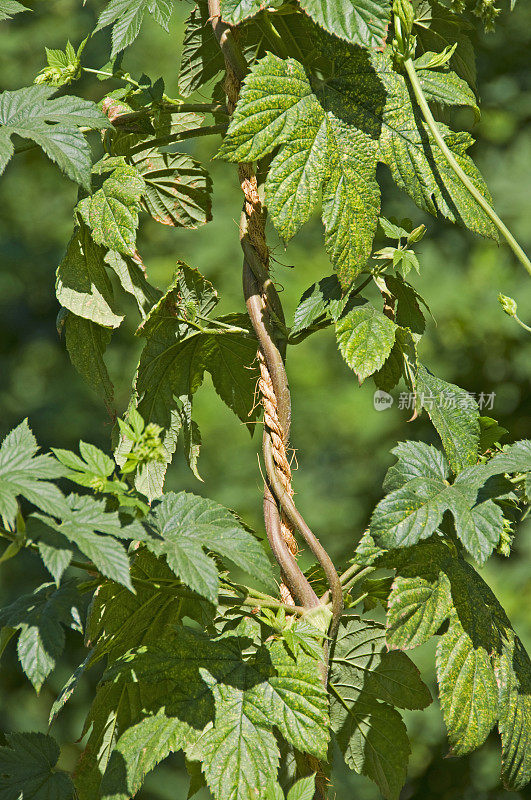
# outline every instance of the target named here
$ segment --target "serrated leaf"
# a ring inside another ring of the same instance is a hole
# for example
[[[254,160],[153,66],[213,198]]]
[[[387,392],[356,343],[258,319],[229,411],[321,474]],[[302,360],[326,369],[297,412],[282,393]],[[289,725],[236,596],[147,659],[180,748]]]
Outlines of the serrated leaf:
[[[529,736],[531,665],[527,654],[515,634],[505,613],[492,592],[479,575],[442,540],[436,538],[403,552],[394,551],[378,561],[381,566],[393,566],[398,570],[389,601],[387,638],[391,647],[410,647],[421,644],[434,634],[447,618],[451,625],[439,641],[437,667],[444,713],[455,755],[468,752],[482,743],[496,719],[502,738],[502,769],[505,782],[512,788],[520,788],[528,782],[531,764],[531,740]]]
[[[79,630],[78,622],[80,614],[78,609],[82,609],[81,599],[74,583],[67,583],[58,588],[53,584],[43,584],[32,593],[21,595],[11,604],[0,609],[0,627],[6,626],[18,630],[17,653],[22,669],[38,693],[63,651],[65,643],[64,626]]]
[[[498,240],[498,234],[493,224],[452,170],[425,123],[421,121],[414,107],[404,78],[392,69],[391,60],[386,56],[373,54],[371,59],[388,96],[382,115],[382,127],[379,142],[380,159],[389,166],[393,178],[399,187],[405,190],[419,207],[432,214],[440,213],[452,221],[467,227],[474,232]],[[466,152],[473,143],[472,137],[466,132],[455,133],[442,123],[438,123],[439,130],[460,166],[482,195],[490,202],[490,195],[481,175]]]
[[[46,480],[61,477],[67,473],[63,466],[50,455],[37,455],[38,445],[26,419],[6,436],[0,448],[0,514],[6,525],[13,526],[18,510],[17,496],[22,496],[42,510],[49,513],[61,513],[64,507],[64,498],[58,487]]]
[[[189,725],[176,718],[167,716],[164,710],[159,710],[155,715],[146,717],[135,725],[128,727],[119,738],[109,760],[101,782],[100,793],[101,800],[128,800],[135,795],[142,785],[146,774],[151,770],[170,753],[178,751],[189,742]]]
[[[111,59],[135,40],[138,35],[146,12],[148,12],[162,28],[168,32],[168,25],[173,6],[172,0],[111,0],[99,16],[97,26],[94,33],[109,25],[113,24],[112,33],[112,46]]]
[[[71,494],[65,500],[66,507],[59,515],[60,521],[36,512],[33,517],[60,535],[47,540],[48,546],[60,551],[68,551],[72,555],[72,544],[76,547],[91,561],[102,574],[123,585],[133,591],[129,571],[129,561],[126,550],[116,538],[140,538],[142,529],[138,525],[122,526],[117,512],[106,512],[105,502],[86,495],[82,496]]]
[[[86,658],[76,669],[68,679],[52,705],[49,715],[48,725],[51,726],[64,706],[68,701],[74,692],[82,676],[84,675],[86,667],[90,661],[92,656],[91,650]]]
[[[453,752],[457,755],[463,755],[479,747],[485,740],[496,721],[498,708],[498,692],[490,653],[481,647],[475,647],[470,637],[463,628],[457,617],[452,616],[448,630],[440,639],[437,649],[437,671],[439,686],[440,700]]]
[[[391,320],[369,303],[360,299],[354,308],[336,322],[336,335],[340,351],[349,367],[356,373],[360,382],[381,368],[391,351],[395,340],[396,326]]]
[[[264,156],[280,145],[280,150],[271,163],[266,184],[266,199],[272,220],[284,239],[289,239],[309,217],[316,205],[321,191],[323,195],[322,217],[326,234],[326,246],[343,285],[347,286],[361,270],[370,253],[379,211],[379,191],[375,180],[377,124],[367,112],[364,102],[380,102],[381,88],[364,52],[320,41],[324,56],[335,66],[335,75],[314,94],[303,66],[293,59],[283,60],[269,53],[254,66],[244,82],[240,98],[219,155],[233,161],[253,160]]]
[[[216,563],[203,552],[203,547],[229,559],[243,570],[269,585],[273,580],[270,564],[260,543],[246,531],[236,516],[227,509],[212,501],[185,492],[166,494],[161,502],[155,507],[149,522],[154,531],[161,537],[161,541],[148,542],[149,548],[159,556],[163,555],[173,572],[190,588],[213,603],[217,601],[219,581]]]
[[[497,443],[498,443],[508,435],[508,431],[497,423],[497,421],[489,417],[484,416],[480,416],[480,432],[479,453],[484,454]]]
[[[391,7],[390,0],[332,0],[328,2],[324,0],[300,0],[301,7],[315,22],[331,34],[352,43],[366,47],[382,49],[384,45],[390,20]]]
[[[385,284],[397,301],[395,317],[395,321],[397,325],[408,328],[416,340],[425,332],[425,319],[419,304],[420,297],[409,283],[400,278],[390,275],[385,277]]]
[[[479,417],[479,409],[476,401],[464,390],[452,384],[447,383],[431,374],[423,365],[419,364],[417,375],[417,395],[421,404],[427,411],[440,436],[451,467],[455,473],[477,462],[480,432]]]
[[[88,226],[81,224],[75,231],[70,241],[65,255],[57,271],[56,294],[60,304],[77,316],[89,320],[98,325],[109,328],[118,328],[124,317],[115,313],[112,287],[106,271],[104,262],[105,250],[93,242]]]
[[[144,181],[136,168],[126,163],[115,169],[96,192],[78,205],[78,210],[89,229],[95,243],[108,249],[116,251],[124,255],[136,255],[136,230],[138,226],[138,208],[145,189]]]
[[[330,318],[337,319],[345,306],[346,300],[343,295],[340,283],[336,275],[332,275],[322,279],[308,288],[303,294],[295,311],[293,324],[290,330],[290,337],[312,327],[317,328],[325,324],[329,324]]]
[[[103,357],[106,348],[110,341],[112,334],[111,330],[96,324],[90,320],[68,312],[65,324],[65,333],[66,345],[72,364],[84,379],[103,399],[108,410],[112,412],[114,401],[114,389],[107,370]]]
[[[427,542],[412,549],[407,562],[401,566],[394,580],[388,602],[387,619],[387,642],[391,648],[407,649],[421,645],[434,635],[451,611],[452,603],[450,580],[446,572],[450,558],[449,549],[440,542]]]
[[[179,90],[182,96],[187,97],[213,79],[224,67],[224,59],[210,24],[208,6],[206,2],[198,2],[192,10],[187,22],[185,30],[179,76]]]
[[[480,117],[480,113],[475,95],[465,81],[452,71],[440,72],[428,69],[418,69],[417,74],[424,92],[426,99],[450,106],[463,106],[471,108],[474,112],[475,120],[478,121]]]
[[[9,20],[16,14],[24,11],[31,10],[24,6],[16,0],[0,0],[0,21]]]
[[[515,790],[524,789],[531,777],[531,663],[528,655],[521,643],[515,636],[509,636],[494,668],[499,691],[499,709],[500,715],[498,726],[502,742],[502,776],[504,784],[508,789]]]
[[[264,7],[268,5],[267,1],[259,0],[222,0],[220,2],[222,19],[232,25],[236,25],[246,19],[255,15]]]
[[[33,140],[70,178],[88,189],[90,185],[90,176],[92,159],[90,147],[78,126],[100,129],[109,127],[110,123],[94,103],[67,95],[57,98],[50,97],[57,91],[54,87],[40,86],[32,86],[14,91],[6,91],[0,95],[0,174],[4,169],[14,152],[11,137],[14,133],[24,138]]]
[[[200,163],[186,153],[163,153],[148,150],[132,157],[133,163],[145,182],[145,189],[142,202],[148,212],[157,222],[175,227],[195,228],[211,220],[211,200],[212,182],[209,174]]]
[[[417,36],[417,50],[419,54],[431,51],[439,52],[457,45],[450,59],[450,65],[470,86],[475,86],[476,78],[475,51],[467,31],[471,31],[471,26],[466,23],[462,15],[453,14],[445,8],[438,4],[431,4],[425,3],[428,13],[423,20],[419,13],[415,22],[415,32]]]
[[[217,800],[252,800],[266,789],[271,776],[276,774],[279,761],[278,745],[263,712],[254,705],[254,696],[248,698],[245,689],[224,684],[214,684],[212,689],[216,708],[216,725],[205,732],[188,755],[193,758],[200,758],[208,786]],[[203,676],[205,680],[212,679],[206,672]]]
[[[70,776],[66,773],[54,769],[59,757],[59,747],[53,737],[32,731],[31,733],[5,733],[7,745],[0,747],[0,795],[7,800],[69,800],[73,797],[74,789]]]
[[[400,674],[394,672],[393,664],[381,643],[382,634],[379,626],[372,622],[353,619],[340,629],[333,654],[330,683],[331,703],[331,723],[339,746],[348,766],[376,782],[384,797],[396,800],[405,781],[407,764],[410,748],[405,727],[398,712],[387,703],[379,700],[381,696],[389,697],[388,689],[393,686],[391,694],[402,701],[426,704],[429,700],[429,693],[420,680],[415,667],[408,661],[398,686],[393,685],[393,679],[388,682],[383,676],[380,682],[371,670],[375,650],[371,643],[377,630],[376,662],[375,669],[384,672],[391,664],[391,671],[388,676]]]
[[[392,491],[401,487],[414,478],[426,477],[444,481],[449,477],[449,465],[443,453],[434,447],[423,442],[406,441],[398,443],[396,447],[391,450],[392,454],[396,456],[398,460],[396,464],[390,467],[385,477],[383,486],[386,491]]]
[[[342,627],[333,651],[332,665],[336,689],[339,681],[342,685],[348,685],[350,691],[357,690],[361,696],[360,702],[380,701],[396,707],[414,709],[423,708],[430,704],[431,698],[428,690],[421,680],[418,669],[404,653],[387,652],[385,627],[372,621],[353,617]]]
[[[444,511],[447,486],[443,481],[427,478],[414,478],[400,488],[393,491],[379,502],[371,517],[371,533],[377,543],[383,547],[408,547],[430,536],[441,523]]]

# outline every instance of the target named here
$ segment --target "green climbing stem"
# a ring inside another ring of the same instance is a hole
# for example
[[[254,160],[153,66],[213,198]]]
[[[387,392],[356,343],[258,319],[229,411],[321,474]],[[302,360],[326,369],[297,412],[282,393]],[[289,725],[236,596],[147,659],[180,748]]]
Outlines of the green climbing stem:
[[[404,61],[404,67],[410,80],[413,90],[423,116],[429,129],[451,168],[478,204],[500,232],[526,270],[531,276],[531,262],[522,248],[485,198],[461,168],[446,143],[432,114],[423,92],[412,60],[409,58]]]

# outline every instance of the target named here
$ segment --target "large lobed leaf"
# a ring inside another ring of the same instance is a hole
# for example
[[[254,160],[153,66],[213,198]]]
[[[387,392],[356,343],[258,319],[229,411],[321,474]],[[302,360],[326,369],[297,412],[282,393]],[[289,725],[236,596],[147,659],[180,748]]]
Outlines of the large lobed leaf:
[[[452,484],[448,481],[449,467],[441,453],[421,443],[410,442],[399,445],[394,451],[398,458],[398,463],[391,467],[385,482],[386,487],[393,490],[376,505],[371,520],[371,532],[378,544],[384,547],[408,547],[431,536],[441,523],[446,510],[452,514],[457,535],[469,553],[481,564],[488,558],[499,541],[503,526],[503,512],[493,499],[503,495],[507,491],[504,482],[496,488],[483,489],[484,484],[497,471],[504,472],[505,463],[500,461],[500,467],[480,465],[466,468],[459,473]]]
[[[90,147],[79,127],[82,126],[95,129],[103,129],[111,124],[94,103],[73,96],[51,97],[57,89],[51,87],[36,85],[13,91],[6,91],[0,95],[0,174],[4,169],[14,152],[11,138],[13,134],[32,140],[43,149],[47,156],[56,163],[70,178],[88,189],[90,185],[90,176],[92,160]]]
[[[358,74],[360,97],[369,104],[383,95],[380,85],[364,51],[346,50],[342,46],[324,50],[336,68],[337,76],[315,94],[303,66],[293,59],[283,60],[269,53],[255,65],[246,79],[220,155],[233,161],[252,160],[263,157],[277,147],[281,148],[271,163],[266,184],[266,197],[271,218],[282,236],[287,240],[306,222],[315,208],[321,194],[323,198],[322,217],[325,228],[327,250],[343,284],[347,285],[361,270],[370,252],[379,212],[379,192],[375,178],[378,128],[361,103],[352,102],[353,93],[343,79],[346,74]]]
[[[404,724],[395,708],[423,708],[431,702],[430,694],[420,678],[417,668],[404,654],[387,652],[384,627],[371,621],[352,618],[340,628],[333,652],[330,681],[331,703],[331,723],[338,743],[348,765],[359,773],[364,774],[376,782],[384,797],[396,800],[405,781],[410,746]]]
[[[344,286],[348,285],[361,270],[370,252],[379,210],[379,189],[375,179],[376,161],[387,163],[395,180],[421,208],[433,214],[440,213],[478,233],[498,239],[494,226],[451,170],[445,158],[420,117],[403,76],[393,70],[390,56],[351,47],[309,25],[306,36],[304,65],[291,58],[281,59],[269,53],[255,64],[248,75],[219,155],[232,161],[258,160],[279,148],[270,165],[266,186],[266,198],[271,217],[280,233],[287,241],[311,215],[321,197],[327,250]],[[473,141],[468,133],[455,133],[441,125],[442,134],[461,167],[488,200],[490,194],[467,152]],[[453,104],[473,101],[452,73],[437,73],[430,83],[433,96]],[[320,71],[318,80],[312,72],[314,66]]]
[[[161,538],[147,542],[149,547],[157,556],[163,556],[174,573],[195,592],[213,603],[217,601],[219,585],[218,568],[213,559],[204,553],[204,549],[217,553],[268,586],[274,583],[271,567],[263,548],[254,536],[246,530],[234,513],[211,500],[184,492],[177,494],[170,492],[155,507],[148,523]]]
[[[441,703],[453,753],[457,755],[467,753],[482,745],[496,721],[502,740],[502,774],[507,788],[519,789],[526,785],[531,776],[531,662],[501,606],[487,585],[472,567],[455,554],[454,548],[442,539],[433,536],[429,541],[420,543],[405,551],[391,551],[380,556],[375,564],[395,568],[396,572],[388,602],[387,627],[387,642],[391,648],[407,649],[424,643],[448,621],[448,629],[440,638],[437,650],[437,673]]]
[[[138,788],[145,772],[170,752],[186,747],[188,759],[201,760],[208,784],[215,797],[220,799],[249,800],[265,790],[275,772],[279,757],[278,744],[274,735],[275,727],[295,746],[319,757],[325,757],[328,739],[327,699],[314,661],[302,655],[296,661],[278,642],[246,654],[250,640],[229,633],[216,640],[199,631],[180,625],[175,617],[162,633],[145,608],[145,624],[131,637],[122,637],[122,648],[114,647],[108,669],[98,689],[97,697],[86,724],[86,729],[92,724],[90,751],[84,755],[77,771],[77,790],[83,800],[97,793],[101,782],[101,797],[128,798]],[[112,731],[107,727],[112,719]]]

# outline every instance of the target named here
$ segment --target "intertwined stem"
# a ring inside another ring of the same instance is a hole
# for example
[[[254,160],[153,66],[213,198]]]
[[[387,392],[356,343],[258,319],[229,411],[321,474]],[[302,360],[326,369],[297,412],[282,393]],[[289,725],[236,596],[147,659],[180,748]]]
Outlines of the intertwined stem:
[[[264,408],[264,427],[263,448],[267,474],[264,501],[264,515],[269,542],[281,569],[288,594],[297,597],[300,603],[309,608],[319,606],[319,600],[295,561],[296,547],[292,529],[297,528],[323,568],[331,589],[333,610],[333,620],[330,633],[335,634],[343,606],[341,583],[332,561],[295,506],[291,481],[291,471],[287,455],[291,412],[289,387],[281,353],[276,343],[270,317],[270,310],[283,323],[282,307],[275,288],[269,277],[268,259],[269,255],[264,230],[264,217],[255,174],[251,164],[239,164],[238,170],[245,201],[240,226],[240,236],[244,253],[243,281],[245,298],[249,314],[260,344],[259,354],[260,376],[259,388]],[[225,58],[226,72],[226,88],[229,116],[233,111],[238,98],[240,84],[246,72],[247,66],[229,26],[222,22],[218,0],[209,0],[209,9],[212,26]],[[281,507],[280,522],[277,517],[273,496]]]

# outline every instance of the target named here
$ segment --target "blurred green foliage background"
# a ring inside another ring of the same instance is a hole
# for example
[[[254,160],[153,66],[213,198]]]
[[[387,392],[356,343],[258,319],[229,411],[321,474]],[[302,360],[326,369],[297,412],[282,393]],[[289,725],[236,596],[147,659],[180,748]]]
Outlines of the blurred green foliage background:
[[[27,415],[41,445],[75,448],[80,437],[108,449],[111,423],[102,404],[74,371],[55,327],[54,274],[70,236],[76,188],[36,149],[15,157],[0,182],[0,432],[2,436]],[[517,299],[521,319],[531,321],[531,283],[510,252],[421,213],[406,196],[397,192],[382,167],[383,213],[427,224],[428,234],[417,249],[423,272],[410,278],[434,313],[420,351],[422,360],[438,375],[473,392],[497,393],[491,415],[510,431],[511,440],[531,435],[531,337],[503,313],[496,300],[499,290]],[[406,438],[437,441],[425,416],[407,424],[408,412],[398,408],[399,386],[392,409],[374,411],[372,384],[359,386],[337,352],[332,333],[325,330],[290,350],[288,364],[293,403],[292,439],[298,468],[293,478],[300,508],[336,559],[348,559],[367,522],[396,442]],[[531,6],[521,0],[513,14],[503,14],[495,34],[474,33],[482,119],[473,132],[479,141],[472,152],[489,183],[498,212],[527,249],[531,246],[529,175],[531,167],[529,40]],[[222,311],[243,310],[237,225],[241,201],[235,168],[215,161],[210,166],[214,182],[213,221],[197,231],[172,230],[144,218],[139,240],[152,283],[164,289],[179,258],[199,268],[222,293]],[[222,404],[208,384],[198,393],[195,407],[204,442],[200,463],[203,484],[194,479],[179,454],[168,472],[167,488],[192,490],[234,508],[260,530],[261,482],[256,453],[259,444]],[[427,712],[407,714],[413,750],[403,800],[501,800],[514,796],[499,787],[499,752],[494,734],[479,752],[463,759],[449,759],[441,715],[435,702]],[[0,25],[0,90],[29,85],[44,64],[44,46],[63,49],[68,37],[76,46],[93,28],[103,0],[31,0],[32,11]],[[49,708],[70,672],[84,658],[79,639],[71,635],[68,657],[36,698],[18,667],[13,647],[6,649],[0,671],[0,730],[46,730]],[[288,320],[307,285],[331,272],[317,221],[312,221],[286,250],[271,229],[273,276],[281,288]],[[483,571],[527,646],[531,645],[530,523],[521,526],[510,561],[495,556]],[[185,2],[176,5],[169,36],[149,19],[123,64],[132,73],[164,78],[168,94],[176,93],[182,26],[191,6]],[[118,413],[124,412],[141,342],[132,336],[137,321],[132,307],[108,350],[107,361],[115,386]],[[78,740],[97,674],[78,690],[53,728],[64,746],[62,766],[72,768],[82,744],[67,744]],[[188,780],[180,757],[171,757],[149,777],[140,800],[180,800],[187,796]],[[47,580],[37,559],[22,555],[0,568],[0,603]],[[335,782],[338,799],[377,800],[378,792],[369,782],[345,770],[337,759]],[[87,43],[83,64],[98,68],[108,60],[109,36],[104,30]],[[114,85],[85,76],[73,89],[96,101]],[[434,690],[432,645],[412,654]],[[189,145],[190,153],[208,163],[220,143],[213,138]],[[461,111],[452,122],[470,128],[473,120]]]

